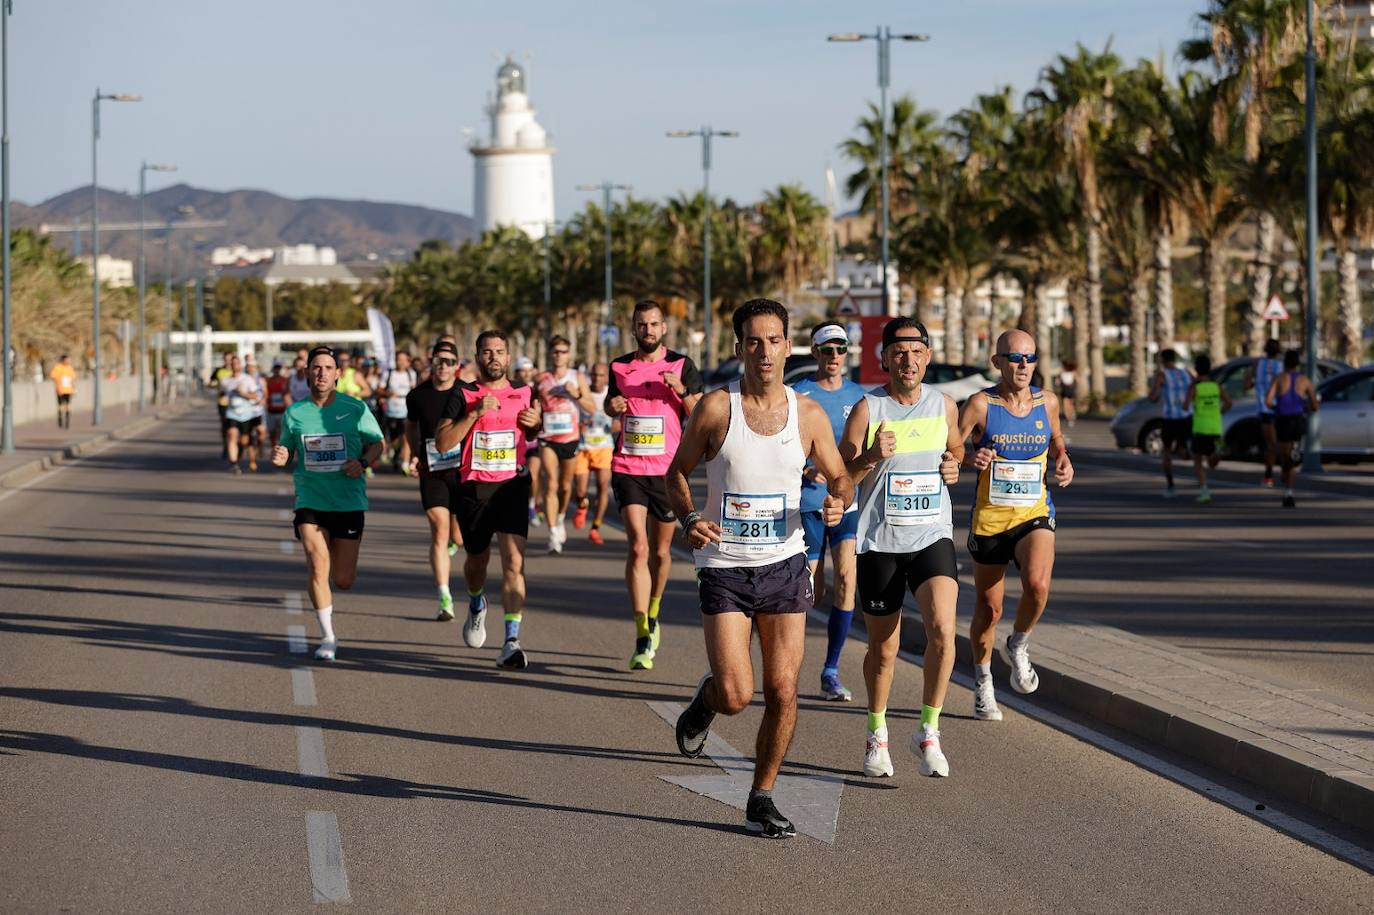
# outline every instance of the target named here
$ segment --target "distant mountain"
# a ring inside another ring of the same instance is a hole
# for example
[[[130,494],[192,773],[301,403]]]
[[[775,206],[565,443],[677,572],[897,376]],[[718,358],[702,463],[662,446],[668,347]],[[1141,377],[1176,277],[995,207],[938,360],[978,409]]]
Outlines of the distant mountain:
[[[255,248],[310,243],[335,247],[341,263],[371,259],[405,260],[423,240],[440,239],[455,244],[476,235],[470,216],[410,205],[317,198],[295,200],[259,190],[211,191],[180,184],[147,193],[146,218],[150,224],[171,218],[225,220],[226,226],[182,231],[176,239],[194,253],[194,264],[208,266],[210,251],[217,246],[241,243]],[[16,226],[69,225],[77,221],[89,230],[92,189],[85,187],[62,194],[36,205],[12,203],[12,218]],[[117,257],[137,257],[137,233],[133,231],[106,231],[107,225],[138,222],[138,195],[100,189],[101,251]],[[163,232],[149,232],[146,250],[150,275],[159,278],[165,270]],[[72,233],[58,233],[52,237],[61,248],[71,250]],[[89,231],[82,231],[82,252],[89,252]],[[193,208],[193,214],[181,215],[184,207]]]

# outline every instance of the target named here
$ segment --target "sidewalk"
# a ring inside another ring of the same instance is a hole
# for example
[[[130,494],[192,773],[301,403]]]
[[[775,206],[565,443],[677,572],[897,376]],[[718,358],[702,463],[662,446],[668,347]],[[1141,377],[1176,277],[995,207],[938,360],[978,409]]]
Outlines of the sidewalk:
[[[135,435],[155,422],[172,417],[202,402],[198,397],[180,398],[164,406],[149,405],[141,415],[134,404],[120,404],[103,409],[103,422],[99,427],[92,424],[90,410],[72,413],[70,429],[57,428],[55,407],[51,420],[27,423],[15,426],[15,451],[10,454],[0,454],[0,488],[14,488],[64,461],[79,457],[116,439]]]
[[[1105,461],[1161,475],[1159,458],[1143,454],[1136,450],[1117,448],[1107,419],[1080,418],[1073,430],[1065,429],[1070,450],[1076,455],[1081,455],[1091,461]],[[1374,461],[1357,464],[1326,463],[1319,474],[1299,472],[1296,489],[1374,498]],[[1235,460],[1223,460],[1209,474],[1215,479],[1233,483],[1258,484],[1262,471],[1261,464]],[[1193,470],[1192,461],[1175,459],[1175,477],[1192,480]]]

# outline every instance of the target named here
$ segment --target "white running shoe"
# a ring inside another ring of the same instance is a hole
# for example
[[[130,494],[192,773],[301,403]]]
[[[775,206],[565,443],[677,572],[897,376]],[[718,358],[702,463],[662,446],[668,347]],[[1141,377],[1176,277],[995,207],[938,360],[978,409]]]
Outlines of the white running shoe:
[[[314,654],[315,659],[325,661],[331,661],[335,660],[337,644],[335,639],[321,641],[321,643]]]
[[[560,526],[554,526],[550,525],[548,533],[548,543],[547,552],[550,554],[557,554],[562,552],[565,536]]]
[[[894,771],[889,752],[888,731],[886,727],[881,727],[874,731],[869,731],[867,736],[863,768],[864,775],[872,777],[893,776]]]
[[[923,725],[913,737],[911,744],[912,753],[920,758],[920,771],[923,776],[934,777],[949,777],[949,764],[941,749],[939,730]]]
[[[484,645],[486,637],[485,620],[487,609],[484,601],[481,609],[475,613],[469,613],[467,621],[463,628],[463,636],[465,644],[470,648],[480,648]]]
[[[1027,642],[1024,638],[1014,650],[1011,646],[1011,635],[999,648],[1001,656],[1010,668],[1010,684],[1015,691],[1022,694],[1029,694],[1038,690],[1038,676],[1029,659]]]
[[[528,665],[528,658],[517,640],[511,638],[505,642],[497,663],[501,667],[511,669],[525,669]]]
[[[1003,716],[996,702],[992,676],[976,679],[974,698],[974,715],[976,719],[988,721],[1001,721]]]

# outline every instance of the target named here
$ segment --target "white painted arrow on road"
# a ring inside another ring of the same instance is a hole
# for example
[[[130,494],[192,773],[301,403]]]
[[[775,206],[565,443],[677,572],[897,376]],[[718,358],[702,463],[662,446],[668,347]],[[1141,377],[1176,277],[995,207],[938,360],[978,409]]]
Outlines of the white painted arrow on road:
[[[791,820],[798,831],[826,843],[835,842],[844,779],[836,776],[803,776],[779,775],[772,793],[780,811]],[[743,811],[746,807],[753,774],[752,760],[742,755],[713,732],[708,736],[703,753],[725,773],[721,775],[687,776],[660,775],[659,778]],[[674,703],[651,701],[648,706],[670,725],[674,726],[684,707]]]

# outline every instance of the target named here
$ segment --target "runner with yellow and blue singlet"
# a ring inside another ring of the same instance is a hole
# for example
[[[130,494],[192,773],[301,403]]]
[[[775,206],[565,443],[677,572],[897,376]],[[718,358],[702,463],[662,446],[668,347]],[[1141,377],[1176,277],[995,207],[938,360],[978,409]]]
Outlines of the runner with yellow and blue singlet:
[[[1001,376],[999,383],[968,398],[960,413],[960,438],[975,442],[967,460],[979,473],[967,547],[974,562],[975,606],[970,632],[975,670],[975,717],[982,720],[1002,720],[994,695],[990,666],[997,623],[1002,614],[1005,575],[1008,562],[1015,561],[1021,572],[1022,591],[1016,610],[1014,630],[1000,650],[1011,671],[1011,687],[1019,693],[1032,693],[1038,686],[1038,676],[1029,660],[1028,639],[1047,604],[1055,554],[1056,513],[1050,490],[1049,461],[1053,460],[1053,481],[1063,488],[1073,480],[1073,468],[1059,426],[1059,402],[1053,393],[1030,386],[1038,357],[1033,337],[1016,329],[1000,335],[991,361]]]

